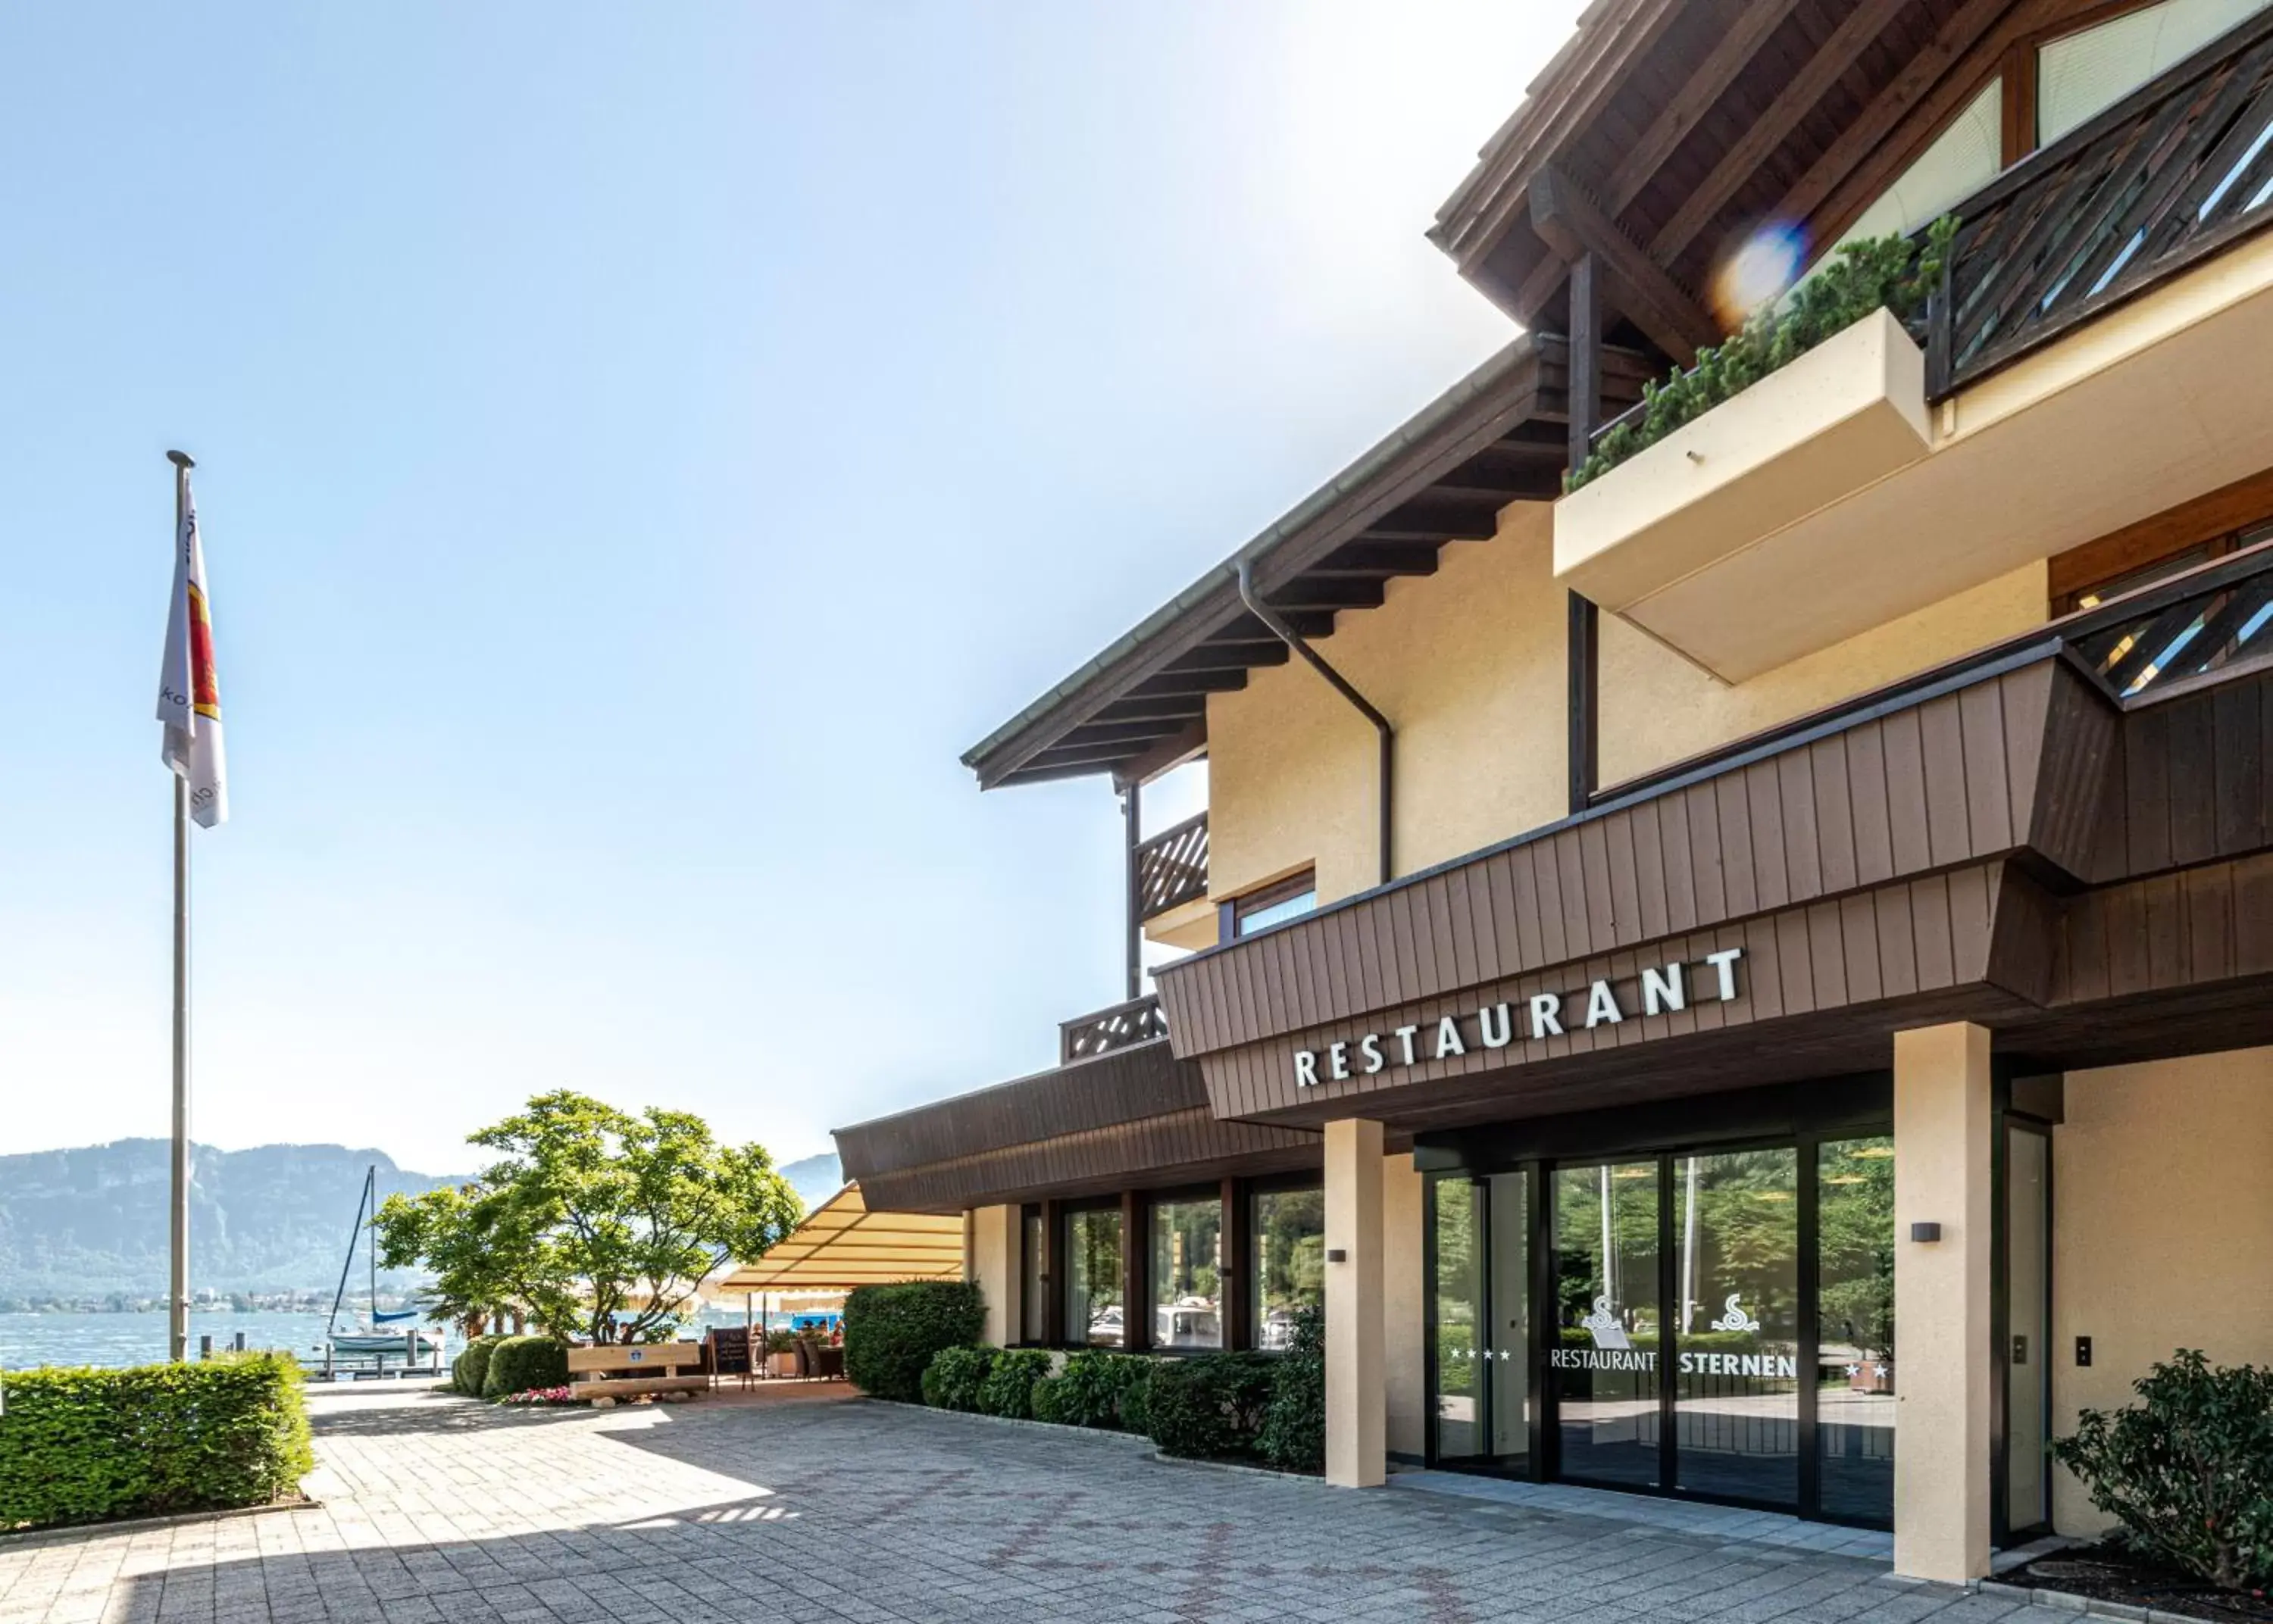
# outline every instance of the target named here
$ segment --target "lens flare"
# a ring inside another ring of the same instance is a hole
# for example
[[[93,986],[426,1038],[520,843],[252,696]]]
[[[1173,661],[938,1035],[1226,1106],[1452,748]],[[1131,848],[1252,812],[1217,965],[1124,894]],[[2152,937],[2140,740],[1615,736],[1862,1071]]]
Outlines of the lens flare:
[[[1797,280],[1804,263],[1804,243],[1802,232],[1795,226],[1775,223],[1758,228],[1719,267],[1713,278],[1709,295],[1715,317],[1726,330],[1735,331],[1759,308],[1781,297]]]

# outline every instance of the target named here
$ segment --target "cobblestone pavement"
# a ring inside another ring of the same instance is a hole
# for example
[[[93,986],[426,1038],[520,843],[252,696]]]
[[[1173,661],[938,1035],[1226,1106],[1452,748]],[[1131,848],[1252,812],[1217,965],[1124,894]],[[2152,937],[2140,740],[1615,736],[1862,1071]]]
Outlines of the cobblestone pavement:
[[[1339,1493],[1315,1483],[1158,1463],[1140,1441],[858,1402],[697,1405],[552,1413],[506,1412],[433,1394],[319,1396],[317,1507],[252,1515],[0,1539],[0,1624],[338,1620],[382,1624],[484,1624],[491,1620],[694,1624],[716,1620],[1382,1620],[1428,1624],[1497,1620],[1587,1624],[1666,1620],[1796,1624],[1983,1624],[2027,1608],[2007,1598],[1894,1581],[1879,1563],[1589,1515],[1414,1492]]]

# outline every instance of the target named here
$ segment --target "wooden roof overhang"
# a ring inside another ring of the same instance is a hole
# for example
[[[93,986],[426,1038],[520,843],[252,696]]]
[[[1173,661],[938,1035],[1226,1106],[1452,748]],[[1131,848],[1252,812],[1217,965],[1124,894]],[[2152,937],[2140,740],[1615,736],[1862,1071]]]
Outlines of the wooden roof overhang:
[[[1144,779],[1204,748],[1208,696],[1244,687],[1250,670],[1287,662],[1291,652],[1242,604],[1236,583],[1240,562],[1250,563],[1260,595],[1304,638],[1330,637],[1341,615],[1382,605],[1391,580],[1432,573],[1445,542],[1491,538],[1500,510],[1513,501],[1550,501],[1558,492],[1567,454],[1567,346],[1558,335],[1519,337],[1318,490],[962,757],[985,788],[1111,773],[1119,782]],[[1614,350],[1604,356],[1603,395],[1609,411],[1635,403],[1651,365],[1641,356]]]
[[[2007,51],[2055,25],[2110,11],[2106,0],[1598,0],[1441,210],[1429,235],[1486,294],[1522,323],[1567,331],[1564,295],[1571,261],[1592,251],[1609,274],[1609,304],[1626,317],[1625,333],[1678,361],[1713,326],[1707,303],[1716,267],[1760,225],[1776,221],[1817,248],[1834,239],[1980,88]]]
[[[1315,1130],[1218,1120],[1198,1066],[1174,1058],[1166,1039],[1155,1039],[1017,1080],[835,1131],[843,1169],[876,1202],[897,1210],[939,1213],[1046,1196],[1056,1198],[1316,1167],[1322,1150]]]
[[[1887,1067],[1894,1029],[1959,1017],[1992,1026],[2000,1048],[2051,1069],[2273,1043],[2273,659],[2141,700],[2118,699],[2052,631],[1651,782],[1575,818],[1157,971],[1175,1051],[1199,1063],[1215,1113],[1247,1121],[1308,1126],[1356,1113],[1410,1133]],[[1294,1057],[1410,1025],[1422,1034],[1420,1062],[1304,1087]],[[1641,971],[1742,949],[1737,998],[1699,996],[1683,1011],[1642,1014]],[[1610,982],[1625,1019],[1534,1038],[1520,1021],[1531,996],[1554,992],[1576,1014],[1595,980]],[[1506,1047],[1486,1048],[1475,1016],[1505,1001],[1519,1023]],[[1443,1017],[1454,1018],[1466,1051],[1431,1059],[1426,1047]]]

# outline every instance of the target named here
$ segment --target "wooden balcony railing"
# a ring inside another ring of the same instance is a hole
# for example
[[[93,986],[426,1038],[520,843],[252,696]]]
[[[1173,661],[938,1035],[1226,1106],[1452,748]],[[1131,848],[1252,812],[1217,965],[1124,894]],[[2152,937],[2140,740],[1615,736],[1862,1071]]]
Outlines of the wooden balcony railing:
[[[2273,221],[2273,11],[2249,21],[2022,162],[1953,209],[1960,222],[1940,291],[1926,311],[1927,393],[1938,400]]]
[[[1167,1036],[1167,1022],[1156,995],[1146,995],[1061,1023],[1060,1065],[1087,1059]]]
[[[2273,543],[2251,549],[2215,567],[2191,573],[2163,586],[2115,601],[2081,621],[2067,644],[2116,697],[2125,701],[2173,692],[2211,680],[2242,664],[2273,658]]]
[[[1134,894],[1131,899],[1136,918],[1141,922],[1207,894],[1209,837],[1207,813],[1202,812],[1140,843],[1135,849],[1131,877]]]

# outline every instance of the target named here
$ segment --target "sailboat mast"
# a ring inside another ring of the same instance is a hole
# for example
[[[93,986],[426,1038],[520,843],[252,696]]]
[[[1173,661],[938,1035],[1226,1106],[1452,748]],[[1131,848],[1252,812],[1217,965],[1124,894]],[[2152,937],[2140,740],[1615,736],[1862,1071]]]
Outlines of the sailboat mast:
[[[364,1206],[368,1215],[370,1254],[370,1325],[375,1334],[379,1328],[376,1298],[376,1240],[375,1164],[368,1167],[364,1196]]]

